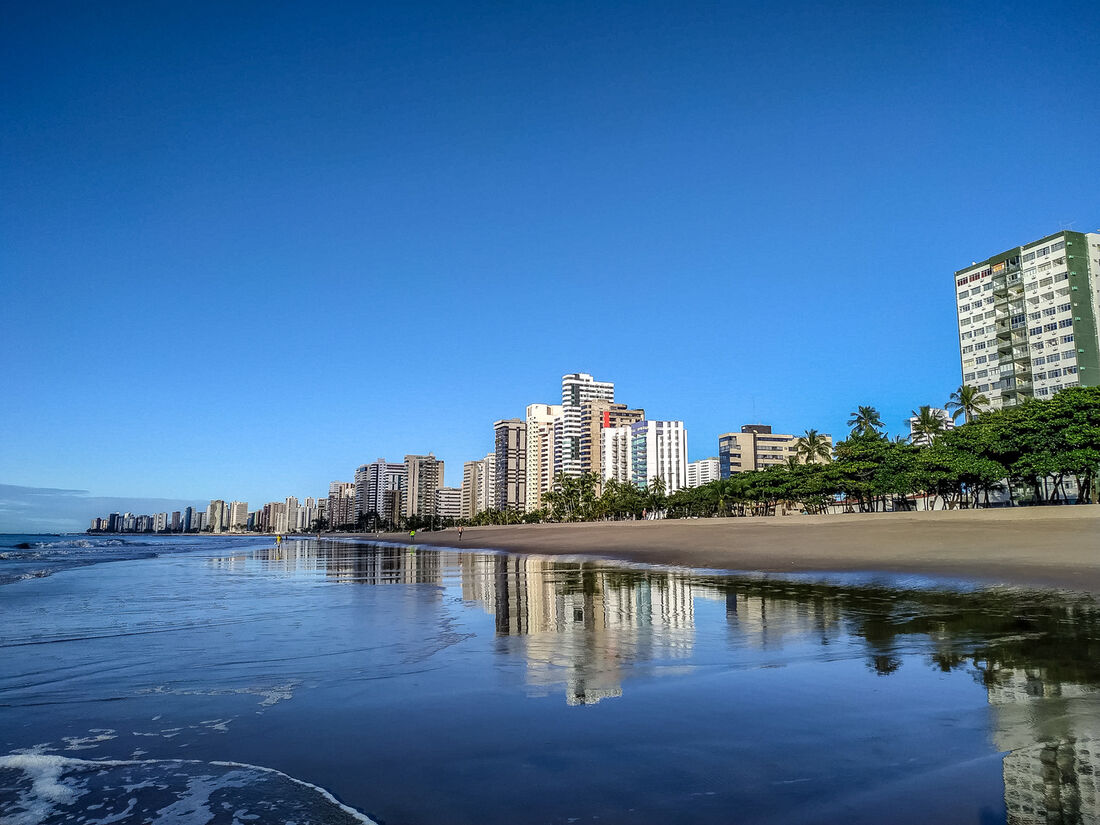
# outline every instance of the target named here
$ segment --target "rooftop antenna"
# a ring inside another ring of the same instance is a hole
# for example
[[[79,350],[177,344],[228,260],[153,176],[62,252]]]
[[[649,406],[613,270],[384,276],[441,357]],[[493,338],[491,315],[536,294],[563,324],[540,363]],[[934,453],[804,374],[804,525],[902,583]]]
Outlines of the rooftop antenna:
[[[1062,221],[1059,221],[1060,229],[1063,231],[1072,231],[1074,225],[1077,221],[1070,221],[1066,222]]]

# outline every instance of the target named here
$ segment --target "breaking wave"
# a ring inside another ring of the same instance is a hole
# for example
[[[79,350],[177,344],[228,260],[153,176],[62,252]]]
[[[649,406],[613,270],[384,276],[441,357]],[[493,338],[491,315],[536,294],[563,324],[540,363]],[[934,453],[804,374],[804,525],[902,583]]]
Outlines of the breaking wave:
[[[154,825],[216,825],[286,823],[325,825],[377,825],[369,817],[342,803],[325,789],[269,768],[233,762],[206,762],[182,760],[85,760],[32,752],[0,756],[0,805],[6,825],[107,825],[111,823],[150,823]]]

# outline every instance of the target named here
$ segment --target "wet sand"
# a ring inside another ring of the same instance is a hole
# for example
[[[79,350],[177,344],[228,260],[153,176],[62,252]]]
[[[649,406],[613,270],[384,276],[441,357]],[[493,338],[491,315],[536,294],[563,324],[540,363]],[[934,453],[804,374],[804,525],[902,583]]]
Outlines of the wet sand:
[[[461,541],[455,528],[433,533],[418,531],[413,544],[568,556],[581,555],[638,562],[725,570],[775,572],[890,572],[972,579],[987,582],[1062,588],[1100,593],[1100,505],[994,510],[866,514],[473,527],[465,529]],[[362,537],[406,543],[408,534],[384,533]]]

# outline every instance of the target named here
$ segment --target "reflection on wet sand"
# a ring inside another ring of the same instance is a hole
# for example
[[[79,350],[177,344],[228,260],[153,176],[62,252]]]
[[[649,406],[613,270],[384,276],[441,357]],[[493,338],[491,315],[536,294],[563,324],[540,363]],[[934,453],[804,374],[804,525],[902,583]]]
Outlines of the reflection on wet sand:
[[[964,670],[985,688],[992,713],[991,743],[1004,754],[1003,767],[1007,821],[1013,825],[1100,822],[1100,610],[1091,596],[997,588],[967,591],[902,589],[878,585],[855,586],[793,578],[763,578],[617,566],[605,563],[483,553],[463,553],[324,542],[291,542],[256,554],[266,565],[287,571],[321,571],[330,579],[366,584],[433,585],[426,597],[441,602],[447,587],[459,586],[463,601],[475,603],[494,617],[499,653],[524,658],[527,684],[543,694],[563,687],[569,705],[593,704],[622,694],[625,671],[642,663],[683,663],[679,673],[691,668],[696,635],[696,600],[724,602],[729,651],[750,650],[767,652],[789,642],[816,645],[823,651],[852,646],[874,672],[886,678],[908,663],[922,660],[942,672]],[[245,560],[217,559],[216,563],[231,567]]]

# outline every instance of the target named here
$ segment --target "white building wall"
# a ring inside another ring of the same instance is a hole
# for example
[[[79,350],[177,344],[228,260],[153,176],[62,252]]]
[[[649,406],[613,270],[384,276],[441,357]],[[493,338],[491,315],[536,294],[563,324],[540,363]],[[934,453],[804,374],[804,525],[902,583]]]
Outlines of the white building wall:
[[[689,463],[687,467],[687,487],[698,487],[720,479],[719,458],[712,457]]]

